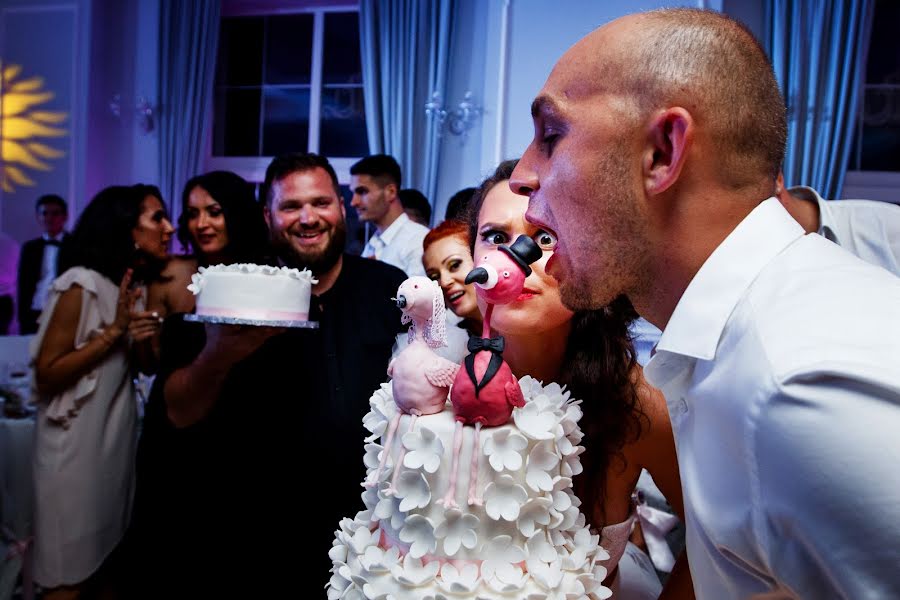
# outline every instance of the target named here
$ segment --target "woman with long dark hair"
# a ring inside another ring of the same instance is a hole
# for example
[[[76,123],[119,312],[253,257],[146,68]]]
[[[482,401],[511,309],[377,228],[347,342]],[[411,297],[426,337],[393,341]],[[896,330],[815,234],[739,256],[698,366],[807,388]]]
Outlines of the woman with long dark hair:
[[[504,357],[517,377],[529,375],[545,383],[555,382],[566,386],[574,398],[582,399],[583,472],[574,479],[574,487],[588,521],[602,533],[604,546],[612,556],[604,564],[611,572],[607,582],[617,593],[616,598],[639,599],[658,597],[660,585],[646,555],[627,541],[635,519],[632,498],[640,473],[645,467],[679,513],[683,506],[673,435],[664,397],[644,381],[628,332],[629,324],[637,317],[627,298],[620,298],[604,309],[571,313],[562,303],[556,281],[545,270],[557,240],[524,220],[529,198],[512,193],[507,183],[518,161],[501,162],[494,174],[484,181],[474,196],[469,211],[469,233],[474,257],[499,244],[509,244],[522,233],[532,238],[544,252],[526,280],[524,293],[514,303],[494,306],[491,324],[494,330],[505,337]],[[667,583],[666,597],[692,597],[689,573],[683,557]]]
[[[168,257],[168,246],[173,230],[156,188],[145,186],[116,186],[103,189],[84,210],[72,235],[61,249],[61,276],[54,281],[31,348],[38,402],[34,462],[35,494],[35,580],[47,589],[43,598],[50,600],[78,598],[122,537],[129,520],[133,487],[134,454],[137,437],[137,408],[132,380],[134,340],[146,334],[146,318],[133,319],[143,292],[140,286],[155,279]]]
[[[219,264],[246,263],[263,264],[267,262],[268,233],[260,206],[256,200],[252,185],[236,174],[228,171],[213,171],[192,178],[185,184],[182,195],[177,235],[180,244],[189,254],[172,258],[163,272],[161,281],[149,289],[148,306],[164,317],[168,314],[190,312],[194,310],[194,297],[186,288],[198,267]]]

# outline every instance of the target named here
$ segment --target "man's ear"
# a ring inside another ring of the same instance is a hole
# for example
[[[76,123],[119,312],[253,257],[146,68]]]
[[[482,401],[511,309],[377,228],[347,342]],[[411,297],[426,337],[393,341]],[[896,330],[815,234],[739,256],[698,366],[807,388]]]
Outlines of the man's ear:
[[[267,227],[271,228],[271,216],[270,209],[268,203],[265,203],[263,207],[263,214]]]
[[[647,195],[655,195],[665,192],[677,181],[684,165],[693,139],[694,125],[692,116],[686,109],[679,107],[672,107],[660,112],[648,123],[645,149],[642,160],[643,178]]]
[[[396,183],[388,183],[384,188],[386,194],[391,201],[399,201],[399,189]]]

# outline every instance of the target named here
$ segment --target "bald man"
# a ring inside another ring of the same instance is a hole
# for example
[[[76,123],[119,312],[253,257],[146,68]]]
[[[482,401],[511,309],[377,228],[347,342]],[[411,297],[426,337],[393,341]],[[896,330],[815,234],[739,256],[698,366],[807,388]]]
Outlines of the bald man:
[[[900,598],[900,279],[855,257],[823,237],[806,233],[772,195],[787,136],[784,101],[763,50],[744,27],[719,13],[674,8],[624,17],[589,34],[562,56],[532,106],[536,134],[511,178],[511,188],[530,197],[527,219],[560,240],[546,269],[559,280],[562,299],[572,309],[597,308],[626,293],[640,314],[665,332],[644,373],[665,392],[675,433],[686,511],[688,557],[697,598]]]

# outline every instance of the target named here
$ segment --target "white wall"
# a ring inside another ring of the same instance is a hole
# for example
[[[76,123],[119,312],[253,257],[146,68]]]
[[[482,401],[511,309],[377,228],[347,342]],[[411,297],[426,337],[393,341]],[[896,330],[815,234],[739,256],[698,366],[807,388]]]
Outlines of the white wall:
[[[34,216],[34,202],[38,196],[49,193],[59,194],[70,200],[70,213],[76,213],[81,206],[79,193],[83,186],[84,174],[80,157],[84,156],[84,134],[85,130],[87,53],[90,30],[90,0],[2,0],[0,4],[0,59],[4,67],[14,64],[22,67],[16,82],[40,77],[41,85],[37,91],[51,93],[52,97],[32,107],[32,111],[47,111],[67,114],[66,121],[51,126],[66,131],[63,137],[36,136],[16,141],[41,143],[65,154],[61,157],[41,159],[49,166],[49,170],[41,170],[10,159],[1,165],[3,169],[18,168],[33,181],[33,185],[15,184],[12,191],[0,191],[0,229],[20,242],[38,235],[39,229]],[[34,124],[35,118],[27,118]]]
[[[530,114],[530,104],[559,58],[573,44],[592,30],[625,14],[667,6],[704,6],[721,9],[721,2],[632,0],[601,1],[588,0],[458,0],[458,13],[454,22],[453,43],[453,61],[449,96],[444,101],[451,104],[459,101],[466,89],[471,89],[485,113],[463,146],[459,138],[448,136],[443,141],[441,168],[438,184],[438,198],[434,199],[436,223],[440,221],[448,199],[458,189],[476,185],[503,160],[520,156],[530,141],[533,132]]]

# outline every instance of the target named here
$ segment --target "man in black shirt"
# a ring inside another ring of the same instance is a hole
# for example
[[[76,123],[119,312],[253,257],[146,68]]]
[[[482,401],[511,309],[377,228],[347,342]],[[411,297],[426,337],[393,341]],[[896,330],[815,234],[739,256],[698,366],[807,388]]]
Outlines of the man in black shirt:
[[[312,270],[318,281],[313,287],[309,319],[319,322],[319,329],[304,330],[169,323],[164,331],[162,364],[148,408],[138,458],[138,482],[133,525],[126,546],[132,597],[269,597],[325,598],[324,586],[330,577],[328,551],[340,518],[357,514],[362,502],[364,416],[372,393],[384,380],[395,338],[401,331],[400,312],[390,299],[406,275],[392,266],[342,253],[345,239],[344,211],[335,174],[325,158],[310,154],[278,156],[268,168],[261,194],[274,252],[282,265]]]

